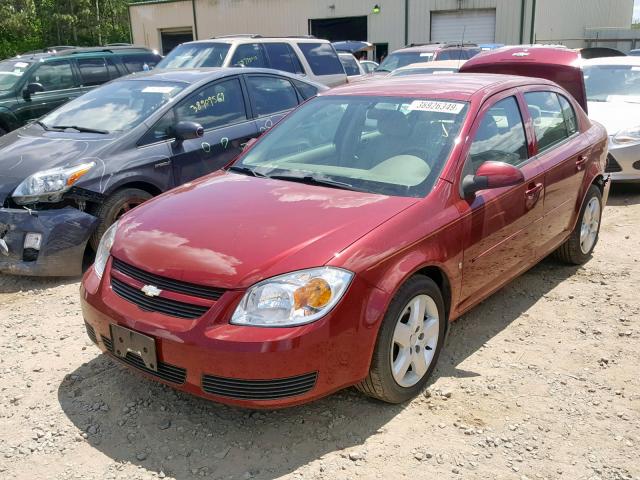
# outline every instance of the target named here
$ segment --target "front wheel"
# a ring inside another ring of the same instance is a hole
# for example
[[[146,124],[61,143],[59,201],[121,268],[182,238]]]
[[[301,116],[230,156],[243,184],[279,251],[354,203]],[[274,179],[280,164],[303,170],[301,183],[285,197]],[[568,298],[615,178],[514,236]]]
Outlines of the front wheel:
[[[367,378],[356,386],[359,390],[368,395],[390,403],[401,403],[409,400],[421,392],[435,366],[443,344],[446,322],[446,317],[442,295],[434,281],[425,276],[416,276],[407,281],[399,290],[390,305],[381,326]]]
[[[98,226],[90,239],[90,244],[94,252],[96,252],[100,241],[105,231],[123,214],[139,205],[152,198],[152,195],[143,190],[135,188],[126,188],[117,191],[105,200],[99,207],[96,212],[96,216],[99,220]]]
[[[598,241],[603,207],[602,202],[602,195],[600,190],[596,185],[591,185],[584,200],[576,225],[569,238],[554,252],[554,256],[562,262],[575,265],[581,265],[588,261]]]

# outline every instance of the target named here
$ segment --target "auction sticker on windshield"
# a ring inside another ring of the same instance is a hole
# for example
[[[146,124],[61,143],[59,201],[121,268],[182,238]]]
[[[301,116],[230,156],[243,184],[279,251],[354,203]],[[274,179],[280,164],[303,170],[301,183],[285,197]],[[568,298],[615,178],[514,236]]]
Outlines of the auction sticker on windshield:
[[[440,112],[458,114],[461,112],[465,105],[464,103],[456,102],[435,101],[415,100],[409,105],[408,110],[411,111]]]

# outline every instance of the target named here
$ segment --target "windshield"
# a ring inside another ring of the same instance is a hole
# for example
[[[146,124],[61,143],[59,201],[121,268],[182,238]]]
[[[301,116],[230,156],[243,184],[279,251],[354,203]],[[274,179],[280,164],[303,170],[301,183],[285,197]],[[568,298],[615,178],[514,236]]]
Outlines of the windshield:
[[[395,52],[386,57],[377,69],[377,71],[392,71],[398,68],[415,63],[430,61],[433,57],[433,52]]]
[[[258,143],[234,166],[236,171],[244,167],[251,170],[257,176],[268,176],[313,179],[350,189],[394,196],[423,197],[431,190],[450,154],[467,111],[467,104],[463,102],[386,97],[349,96],[319,97],[306,103],[287,117]]]
[[[0,62],[0,91],[11,90],[29,67],[31,63],[18,60],[11,60],[9,61],[4,61]]]
[[[230,44],[224,43],[189,43],[182,44],[175,48],[158,64],[156,68],[168,69],[187,68],[212,67],[222,67],[230,47]]]
[[[118,132],[134,128],[185,88],[187,84],[170,82],[152,81],[125,80],[110,83],[89,92],[68,103],[41,119],[43,126],[47,128],[52,128],[64,126],[72,126],[88,129],[105,130],[111,132]]]
[[[441,67],[437,68],[422,67],[418,68],[408,68],[400,70],[397,70],[391,73],[391,76],[403,76],[421,74],[447,74],[454,73],[458,72],[458,69],[453,67],[447,68]]]
[[[640,103],[640,66],[636,66],[615,65],[613,66],[588,66],[583,69],[588,102],[589,101],[623,101],[636,103]]]

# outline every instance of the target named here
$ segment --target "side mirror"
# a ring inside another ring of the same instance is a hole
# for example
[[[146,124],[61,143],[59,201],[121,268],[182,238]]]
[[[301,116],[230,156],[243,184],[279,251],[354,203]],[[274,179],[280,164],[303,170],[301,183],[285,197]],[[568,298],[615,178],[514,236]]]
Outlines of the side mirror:
[[[520,169],[512,165],[502,162],[492,161],[488,161],[481,164],[475,175],[467,175],[462,182],[462,190],[465,198],[472,197],[476,192],[486,189],[493,189],[513,186],[524,183],[524,175]]]
[[[177,142],[182,142],[186,140],[195,139],[203,137],[204,133],[204,128],[199,123],[188,121],[181,121],[174,126],[173,132],[175,136]]]
[[[45,90],[42,84],[40,83],[29,83],[23,91],[23,95],[25,98],[29,98],[34,94],[39,92],[43,92]]]
[[[242,145],[242,151],[244,151],[250,148],[258,141],[258,137],[254,137],[254,138],[249,139],[246,143]]]

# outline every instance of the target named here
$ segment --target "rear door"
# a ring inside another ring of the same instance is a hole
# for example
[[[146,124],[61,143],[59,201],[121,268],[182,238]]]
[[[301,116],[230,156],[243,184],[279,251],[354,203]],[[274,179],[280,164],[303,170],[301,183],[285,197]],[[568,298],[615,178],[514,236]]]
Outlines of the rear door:
[[[107,82],[119,76],[117,69],[111,60],[104,57],[95,57],[91,58],[77,58],[76,63],[80,76],[83,93]]]
[[[532,157],[523,119],[524,106],[516,91],[512,90],[494,97],[483,106],[471,131],[471,141],[466,154],[466,159],[459,182],[467,175],[472,175],[484,161],[499,161],[511,164],[521,169],[525,178],[524,183],[511,187],[478,191],[473,199],[466,199],[459,203],[464,225],[464,242],[463,279],[461,291],[462,309],[469,307],[486,296],[509,279],[528,268],[536,257],[535,242],[539,233],[543,210],[542,200],[544,175],[538,161]]]
[[[561,90],[548,87],[543,89],[533,87],[524,88],[524,98],[532,120],[535,137],[534,151],[545,173],[544,219],[540,240],[540,248],[546,252],[556,247],[572,229],[577,207],[580,201],[578,197],[585,177],[585,167],[593,155],[588,137],[580,134],[574,109],[570,101]]]
[[[251,118],[240,76],[234,76],[213,82],[201,88],[180,102],[173,110],[174,119],[168,118],[167,123],[185,121],[197,122],[205,128],[204,137],[197,139],[187,140],[181,143],[175,142],[171,143],[173,171],[177,184],[181,184],[219,169],[227,164],[241,152],[244,144],[250,139],[258,135],[256,124]]]
[[[57,60],[42,63],[30,73],[26,81],[25,86],[31,83],[37,83],[42,85],[45,91],[34,93],[29,97],[19,96],[14,112],[21,122],[25,123],[30,120],[38,118],[81,94],[82,90],[79,80],[76,76],[70,60]]]

